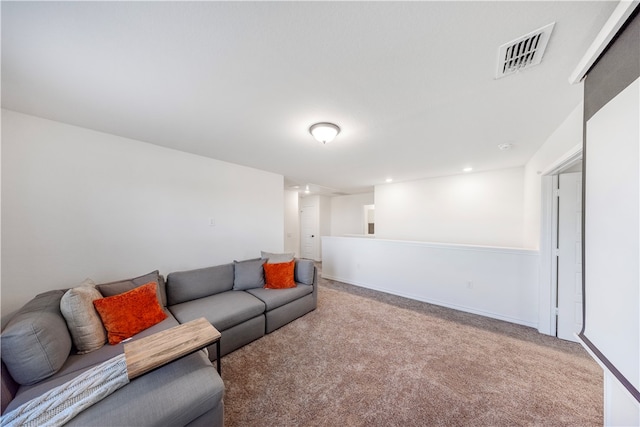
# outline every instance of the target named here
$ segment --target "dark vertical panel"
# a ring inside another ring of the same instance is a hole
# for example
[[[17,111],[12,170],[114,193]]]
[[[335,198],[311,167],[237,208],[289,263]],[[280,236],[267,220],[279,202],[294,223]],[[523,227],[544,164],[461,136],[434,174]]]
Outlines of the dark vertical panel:
[[[584,85],[584,121],[588,121],[595,113],[640,76],[640,21],[639,14],[640,8],[637,8],[628,22],[622,29],[622,31],[587,74]]]

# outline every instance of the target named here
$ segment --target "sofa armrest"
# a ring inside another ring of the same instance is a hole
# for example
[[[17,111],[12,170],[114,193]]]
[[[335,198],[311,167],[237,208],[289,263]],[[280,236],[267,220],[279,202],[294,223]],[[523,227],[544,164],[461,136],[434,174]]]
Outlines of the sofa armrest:
[[[314,265],[313,282],[313,292],[312,292],[314,303],[314,308],[317,308],[318,288],[319,283],[318,282],[318,271],[316,267]]]
[[[13,399],[18,389],[18,384],[14,381],[4,363],[3,361],[1,364],[1,388],[0,392],[1,402],[1,407],[0,414],[4,413],[5,410],[8,405]]]
[[[298,283],[300,283],[313,286],[313,292],[314,308],[318,307],[317,306],[318,280],[318,272],[313,260],[301,258],[295,258],[294,280]]]

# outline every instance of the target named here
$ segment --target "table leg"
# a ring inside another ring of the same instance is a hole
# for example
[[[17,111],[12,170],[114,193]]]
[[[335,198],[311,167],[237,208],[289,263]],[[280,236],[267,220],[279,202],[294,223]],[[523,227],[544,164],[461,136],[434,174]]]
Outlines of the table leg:
[[[221,365],[220,346],[220,341],[219,339],[216,343],[216,355],[217,371],[220,376],[221,376]]]

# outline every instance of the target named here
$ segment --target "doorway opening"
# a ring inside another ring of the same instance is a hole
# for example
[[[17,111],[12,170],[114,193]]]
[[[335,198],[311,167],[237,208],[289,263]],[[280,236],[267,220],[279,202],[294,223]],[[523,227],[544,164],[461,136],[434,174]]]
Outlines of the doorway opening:
[[[365,235],[371,236],[375,235],[375,207],[374,203],[369,205],[364,205],[364,229],[363,231]]]
[[[557,184],[555,209],[554,218],[557,218],[557,233],[553,236],[556,242],[556,327],[556,337],[567,340],[577,342],[577,334],[582,328],[582,202],[582,164],[569,168],[574,172],[561,172],[554,180]]]
[[[541,305],[540,332],[571,341],[577,341],[576,334],[581,330],[582,322],[582,147],[578,146],[542,174],[542,200],[543,210],[541,243],[540,290]]]
[[[319,236],[319,229],[318,206],[312,201],[308,199],[302,199],[300,210],[300,245],[301,257],[318,261],[320,258]]]

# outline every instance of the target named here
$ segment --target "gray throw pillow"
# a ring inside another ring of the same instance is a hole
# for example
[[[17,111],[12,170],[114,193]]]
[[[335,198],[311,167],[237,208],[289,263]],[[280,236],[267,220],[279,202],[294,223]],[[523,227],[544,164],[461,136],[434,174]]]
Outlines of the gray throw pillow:
[[[158,270],[155,271],[139,277],[101,284],[97,285],[97,288],[104,297],[114,296],[131,290],[135,288],[151,282],[157,283],[157,294],[158,300],[165,308],[167,304],[166,289],[164,278],[160,275]]]
[[[308,259],[297,259],[295,265],[294,273],[294,277],[296,282],[308,285],[312,285],[314,280],[315,265],[313,261]]]
[[[61,290],[56,290],[40,294],[30,301],[16,313],[0,336],[0,342],[2,349],[2,359],[14,380],[23,385],[31,385],[49,377],[60,369],[69,356],[72,344],[71,338],[65,321],[60,311],[60,301],[65,291]]]
[[[264,259],[253,259],[239,262],[234,260],[234,281],[233,290],[243,290],[264,287],[265,282],[264,279],[264,273],[263,264],[267,261]]]
[[[294,259],[294,253],[273,253],[261,251],[261,258],[266,259],[268,264],[272,264],[289,262]]]
[[[94,300],[104,298],[96,288],[95,283],[88,278],[79,286],[68,290],[62,297],[60,304],[60,309],[64,317],[71,335],[74,344],[77,350],[78,354],[84,354],[99,349],[105,344],[107,337],[106,332],[100,317],[93,304]]]

